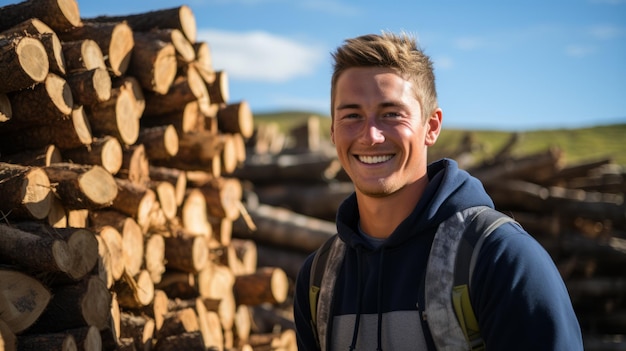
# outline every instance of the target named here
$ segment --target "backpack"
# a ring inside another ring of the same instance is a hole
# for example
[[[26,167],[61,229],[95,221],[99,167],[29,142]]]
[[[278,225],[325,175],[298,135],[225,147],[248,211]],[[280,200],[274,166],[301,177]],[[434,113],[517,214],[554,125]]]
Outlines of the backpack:
[[[512,218],[487,206],[476,206],[456,213],[439,225],[432,244],[426,270],[425,299],[426,304],[424,314],[431,336],[438,350],[484,350],[484,345],[473,309],[470,302],[470,284],[474,267],[484,240],[497,228],[504,223],[515,222]],[[332,291],[329,292],[330,298],[319,307],[318,304],[324,276],[327,271],[333,270],[338,271],[345,251],[345,245],[336,234],[331,237],[316,251],[311,268],[309,290],[309,300],[311,311],[311,325],[318,341],[325,349],[326,327],[327,321],[323,319],[329,316],[330,304],[328,300],[332,300]],[[325,284],[327,290],[332,290],[337,274],[333,274]],[[450,293],[446,299],[437,296],[445,291]],[[318,317],[318,308],[321,313]]]

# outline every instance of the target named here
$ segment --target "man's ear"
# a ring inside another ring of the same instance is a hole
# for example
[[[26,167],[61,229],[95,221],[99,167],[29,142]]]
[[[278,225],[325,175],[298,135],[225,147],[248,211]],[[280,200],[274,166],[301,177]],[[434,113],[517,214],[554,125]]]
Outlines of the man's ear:
[[[435,144],[441,131],[442,123],[442,109],[437,107],[431,114],[428,118],[426,122],[426,131],[425,142],[427,146],[431,146]]]

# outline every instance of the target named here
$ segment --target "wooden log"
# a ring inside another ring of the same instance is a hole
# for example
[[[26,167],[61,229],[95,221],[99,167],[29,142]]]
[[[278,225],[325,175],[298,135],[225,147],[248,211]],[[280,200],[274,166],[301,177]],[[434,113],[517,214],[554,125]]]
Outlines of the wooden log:
[[[86,19],[84,21],[105,22],[117,22],[126,21],[132,27],[133,31],[149,31],[155,28],[172,28],[180,30],[191,43],[196,42],[196,35],[197,31],[195,17],[191,9],[186,4],[178,7],[163,9],[141,13],[118,16],[102,16]]]
[[[305,122],[295,126],[289,130],[289,134],[292,138],[295,144],[291,149],[302,150],[305,152],[315,152],[320,151],[321,145],[321,141],[320,122],[318,116],[310,116]]]
[[[135,315],[144,315],[154,320],[155,324],[155,334],[157,334],[162,327],[164,322],[165,317],[169,312],[169,300],[168,296],[164,291],[159,289],[155,289],[153,299],[148,305],[144,306],[134,309],[127,309]]]
[[[158,181],[164,181],[168,182],[174,186],[175,192],[175,202],[177,206],[181,206],[185,197],[187,186],[187,178],[184,171],[178,169],[162,167],[150,166],[149,169],[149,176],[151,180]]]
[[[184,201],[180,209],[180,215],[182,225],[189,234],[202,235],[208,237],[212,236],[212,228],[208,218],[207,206],[204,195],[201,190],[194,188],[189,188],[186,193]]]
[[[224,218],[209,217],[209,223],[211,224],[212,230],[213,235],[212,236],[219,244],[221,246],[225,247],[230,245],[232,236],[232,225],[233,221],[228,219]]]
[[[10,133],[10,130],[0,131],[0,148],[8,153],[13,153],[29,149],[38,149],[53,144],[62,150],[80,147],[85,145],[89,145],[92,141],[91,131],[89,121],[82,106],[75,106],[71,113],[71,117],[56,121],[52,124],[42,125],[35,125],[26,129],[19,130],[19,133],[14,131]]]
[[[143,232],[147,232],[150,225],[150,215],[155,203],[157,202],[156,195],[152,190],[147,187],[134,184],[128,180],[124,179],[115,178],[118,188],[118,194],[112,203],[111,208],[123,213],[133,218],[142,229]]]
[[[177,70],[177,64],[174,45],[169,43],[139,32],[133,32],[134,43],[131,58],[127,73],[137,78],[143,88],[161,94],[165,94],[174,80]]]
[[[2,224],[0,224],[0,258],[3,264],[7,264],[16,265],[29,272],[56,272],[65,273],[72,269],[73,258],[68,245],[64,240],[48,237],[44,237]],[[28,255],[24,255],[25,252],[31,253]]]
[[[10,38],[0,38],[0,72],[6,81],[0,88],[0,93],[14,92],[44,81],[49,72],[48,58],[45,47],[39,39],[28,37],[12,37]]]
[[[205,124],[201,123],[204,118],[199,109],[199,104],[197,100],[195,100],[183,104],[183,108],[179,110],[164,113],[157,115],[148,115],[143,117],[140,123],[143,128],[155,127],[159,126],[172,125],[180,135],[186,133],[199,131],[203,129],[204,125]]]
[[[25,89],[9,94],[10,99],[13,111],[13,118],[6,123],[0,125],[3,131],[24,129],[36,125],[49,125],[68,118],[72,112],[74,101],[70,87],[65,79],[53,73],[49,73],[41,84],[36,84],[33,89]],[[37,101],[37,104],[33,104],[32,101]]]
[[[11,119],[12,117],[12,110],[11,103],[8,97],[5,93],[0,93],[0,122],[5,122]]]
[[[229,102],[229,97],[230,93],[228,76],[227,72],[219,70],[221,71],[213,71],[210,73],[210,77],[206,77],[205,80],[211,101],[212,102],[221,105],[223,109]]]
[[[107,67],[114,76],[121,76],[125,74],[129,65],[134,44],[133,32],[129,25],[123,22],[117,23],[110,22],[105,23],[84,22],[82,26],[71,29],[58,34],[62,41],[68,41],[90,39],[96,42],[102,51]]]
[[[250,138],[254,131],[254,121],[252,112],[247,101],[243,100],[236,103],[227,104],[218,110],[217,116],[219,129],[226,133],[237,133],[242,135],[246,139]]]
[[[89,147],[86,146],[82,146],[78,148],[63,150],[63,158],[70,162],[88,165],[97,165],[102,167],[114,176],[121,169],[123,157],[122,147],[119,141],[115,138],[111,136],[105,136],[100,138],[95,138]],[[59,162],[58,160],[54,162]]]
[[[266,266],[278,267],[284,270],[288,277],[295,280],[305,260],[310,253],[298,250],[285,248],[271,244],[257,243],[257,258],[258,256],[257,264],[259,267]]]
[[[225,218],[233,221],[239,218],[242,206],[241,202],[243,191],[241,182],[235,178],[230,178],[222,177],[214,179],[203,186],[198,188],[203,194],[207,203],[207,210],[210,216],[221,218]]]
[[[20,23],[30,18],[37,18],[50,26],[55,31],[65,31],[81,25],[80,15],[78,5],[75,0],[44,0],[35,2],[25,1],[15,4],[3,6],[0,10],[0,30],[4,30]]]
[[[47,145],[38,149],[18,151],[18,152],[11,154],[4,154],[0,155],[0,162],[12,163],[13,164],[27,165],[33,167],[42,167],[47,166],[53,163],[62,162],[62,156],[60,150],[54,145]]]
[[[113,290],[117,295],[117,300],[121,308],[135,309],[147,306],[152,300],[154,296],[154,284],[153,284],[149,274],[146,270],[142,270],[136,277],[132,277],[125,273],[123,274],[122,278],[115,283]]]
[[[149,163],[144,144],[136,144],[124,148],[122,154],[122,164],[117,176],[118,178],[125,179],[139,186],[147,186],[149,183]]]
[[[241,269],[240,274],[252,274],[257,271],[258,253],[257,246],[256,242],[252,240],[240,239],[235,238],[230,241],[230,246],[237,259],[241,262]]]
[[[112,82],[111,97],[106,101],[93,105],[89,106],[90,115],[89,120],[95,136],[100,137],[111,135],[116,137],[123,143],[127,145],[133,145],[136,141],[138,137],[140,124],[139,120],[144,108],[144,103],[143,98],[139,84],[135,78],[127,76],[122,80]]]
[[[42,345],[45,345],[47,350],[54,351],[77,351],[78,347],[76,341],[72,335],[64,332],[57,333],[48,333],[28,335],[22,335],[17,338],[17,350],[22,351],[36,351],[41,350]]]
[[[176,191],[174,185],[166,181],[152,181],[149,186],[156,193],[160,208],[165,216],[168,220],[173,220],[176,216],[178,212],[178,206],[176,203]]]
[[[66,67],[68,73],[79,71],[85,71],[97,69],[107,69],[102,51],[98,43],[90,39],[79,39],[81,40],[63,41],[62,44],[63,55],[65,59]]]
[[[260,267],[254,274],[236,276],[234,286],[235,297],[238,304],[253,305],[258,305],[264,303],[279,304],[285,301],[287,297],[289,286],[287,275],[282,269],[275,267]]]
[[[163,94],[158,94],[147,92],[145,93],[146,104],[145,115],[149,116],[166,114],[182,110],[185,105],[190,102],[195,101],[208,96],[208,92],[205,84],[201,77],[195,69],[190,67],[186,70],[185,75],[177,77],[171,85],[167,93]]]
[[[39,318],[47,306],[51,299],[51,293],[41,282],[24,273],[7,269],[0,269],[0,309],[2,312],[2,316],[1,320],[6,323],[0,330],[4,336],[7,327],[10,332],[6,334],[10,339],[12,334],[19,333],[28,328]]]
[[[195,309],[190,307],[176,310],[170,312],[166,315],[162,326],[157,335],[157,339],[162,339],[172,335],[176,335],[188,332],[192,332],[199,331],[198,317]]]
[[[280,310],[267,305],[249,306],[249,317],[252,325],[251,328],[253,332],[262,334],[269,333],[278,329],[279,330],[295,329],[295,324],[293,318],[280,311]]]
[[[44,170],[38,167],[32,167],[0,162],[0,191],[3,195],[3,201],[0,202],[0,211],[3,216],[7,216],[13,218],[26,218],[41,219],[46,218],[50,210],[52,203],[51,183],[49,178]]]
[[[98,258],[98,243],[94,232],[83,228],[53,228],[46,224],[39,222],[30,221],[28,222],[21,222],[14,224],[18,229],[48,238],[56,237],[66,241],[71,259],[69,270],[63,272],[73,280],[79,280],[86,276],[96,265]]]
[[[233,227],[233,236],[245,239],[253,239],[259,242],[274,245],[280,247],[287,248],[306,253],[313,252],[323,244],[328,238],[336,233],[336,225],[332,222],[318,219],[302,215],[286,209],[265,205],[259,205],[258,207],[250,209],[248,211],[257,228],[255,232],[251,232],[242,221],[235,221]]]
[[[114,177],[102,167],[95,165],[83,165],[68,163],[56,163],[43,168],[52,183],[55,183],[54,192],[62,201],[66,209],[88,209],[92,210],[110,206],[118,194],[117,188]]]
[[[107,324],[110,313],[111,295],[104,282],[98,276],[87,276],[86,278],[77,283],[59,286],[52,290],[52,298],[47,307],[38,320],[28,329],[28,333],[57,332],[69,329],[89,326],[93,326],[99,329],[103,329]]]
[[[179,230],[173,237],[164,237],[165,243],[165,251],[166,267],[176,269],[185,272],[196,273],[202,270],[207,264],[209,256],[208,248],[205,236],[192,235]]]
[[[153,164],[162,167],[176,168],[184,170],[204,171],[208,170],[216,177],[220,177],[222,168],[221,157],[226,139],[221,135],[206,131],[200,131],[198,132],[186,133],[179,136],[179,145],[178,152],[175,157],[168,159],[153,160]]]
[[[93,229],[107,246],[111,254],[111,263],[112,275],[114,280],[119,280],[124,272],[126,261],[124,255],[124,247],[122,232],[129,231],[133,232],[138,230],[141,235],[141,230],[133,219],[119,212],[110,210],[103,211],[94,211],[90,212],[90,220]]]
[[[70,335],[75,339],[77,346],[77,350],[92,351],[97,351],[102,350],[102,340],[100,332],[95,326],[87,326],[83,327],[65,330],[63,333]]]
[[[177,131],[173,125],[164,125],[155,127],[141,129],[138,138],[137,143],[144,145],[146,154],[149,160],[166,159],[174,156],[178,153],[179,141]]]
[[[206,41],[199,41],[192,43],[195,53],[195,60],[191,63],[198,71],[206,82],[209,83],[213,78],[209,78],[212,74],[214,72],[210,46]]]
[[[86,71],[78,71],[68,74],[66,77],[69,87],[70,86],[75,103],[83,105],[91,105],[106,101],[111,97],[111,79],[107,71],[101,68],[96,68]]]
[[[39,39],[45,47],[47,53],[50,72],[60,75],[64,75],[66,72],[65,61],[62,49],[62,44],[55,32],[50,27],[40,20],[36,18],[30,18],[0,33],[0,36],[22,35],[26,34],[32,37]]]
[[[467,170],[473,175],[478,178],[487,185],[497,183],[503,179],[517,179],[540,183],[552,177],[562,166],[563,161],[562,152],[558,149],[554,148],[546,151],[515,159],[513,157],[505,162],[498,163],[491,165],[483,165]]]
[[[135,348],[138,350],[150,350],[152,342],[155,337],[155,324],[153,319],[143,316],[132,315],[128,313],[121,313],[121,331],[120,338],[130,338],[134,340]]]
[[[199,295],[206,303],[205,299],[216,301],[221,301],[226,296],[233,293],[233,288],[235,281],[235,276],[229,267],[219,264],[210,264],[198,274],[198,289]],[[207,305],[208,309],[215,310],[213,309]]]
[[[149,273],[153,283],[157,284],[161,281],[163,274],[166,270],[165,263],[165,244],[164,235],[153,233],[145,240],[145,249],[144,260],[145,268]]]
[[[0,319],[0,345],[4,351],[17,351],[17,339],[14,333],[10,329],[6,322]]]
[[[180,30],[173,28],[164,28],[162,29],[156,28],[146,32],[141,32],[142,35],[148,35],[165,42],[170,43],[174,46],[176,53],[177,66],[180,68],[192,62],[196,59],[196,51],[191,43]]]

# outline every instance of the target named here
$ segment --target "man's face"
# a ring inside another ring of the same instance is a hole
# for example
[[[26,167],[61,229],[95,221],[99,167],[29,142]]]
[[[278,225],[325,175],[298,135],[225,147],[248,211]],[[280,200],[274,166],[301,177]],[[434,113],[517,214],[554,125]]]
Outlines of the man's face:
[[[333,124],[331,128],[331,138],[336,147],[339,160],[354,184],[357,191],[372,197],[380,197],[392,194],[415,182],[426,174],[426,166],[427,146],[434,144],[438,135],[441,121],[441,113],[439,109],[424,123],[421,113],[421,106],[414,93],[412,83],[404,79],[392,69],[376,67],[360,67],[347,69],[336,82]]]

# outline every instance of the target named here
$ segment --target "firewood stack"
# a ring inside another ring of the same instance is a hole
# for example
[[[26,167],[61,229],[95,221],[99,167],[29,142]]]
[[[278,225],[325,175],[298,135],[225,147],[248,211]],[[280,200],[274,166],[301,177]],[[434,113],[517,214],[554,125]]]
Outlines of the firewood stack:
[[[583,331],[586,350],[626,350],[626,341],[623,337],[626,325],[626,206],[624,199],[626,191],[626,172],[622,165],[614,164],[609,157],[575,164],[566,164],[565,154],[556,147],[521,156],[513,153],[515,144],[523,142],[515,132],[506,144],[486,159],[479,154],[482,146],[468,133],[455,149],[444,150],[439,154],[431,154],[429,158],[451,157],[458,161],[459,165],[481,180],[498,209],[510,215],[526,228],[550,253],[565,280]],[[258,230],[251,234],[242,222],[236,221],[233,235],[237,238],[256,240],[260,263],[281,266],[292,278],[308,254],[321,245],[335,231],[333,219],[340,202],[353,191],[353,186],[347,179],[345,173],[336,167],[337,156],[324,151],[323,146],[316,149],[300,147],[289,141],[295,137],[294,132],[312,124],[308,121],[277,138],[276,129],[270,125],[258,130],[253,138],[248,139],[248,156],[244,165],[235,172],[240,179],[253,182],[258,205],[247,208]],[[285,140],[277,150],[267,147],[269,140]],[[265,134],[273,134],[273,138],[266,138]]]
[[[242,203],[242,182],[232,174],[246,159],[245,140],[252,136],[253,118],[247,101],[229,102],[228,75],[213,68],[208,43],[197,41],[194,13],[186,6],[116,17],[82,18],[75,0],[31,0],[0,7],[0,204],[0,350],[295,350],[295,338],[290,323],[280,324],[282,316],[264,313],[288,299],[289,279],[282,268],[257,266],[255,242],[231,237],[233,221],[246,218],[250,230],[255,228]],[[260,329],[256,315],[264,317],[266,328]]]

